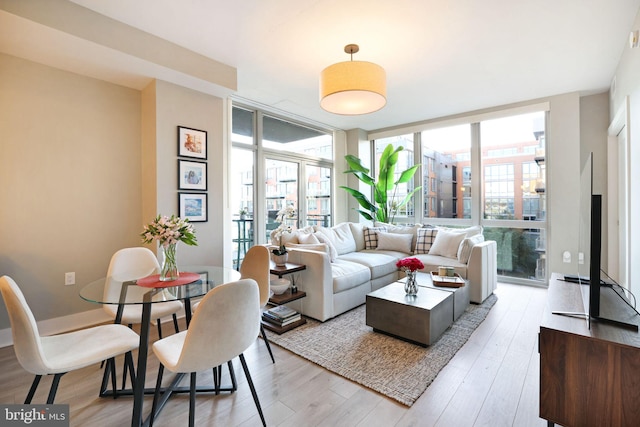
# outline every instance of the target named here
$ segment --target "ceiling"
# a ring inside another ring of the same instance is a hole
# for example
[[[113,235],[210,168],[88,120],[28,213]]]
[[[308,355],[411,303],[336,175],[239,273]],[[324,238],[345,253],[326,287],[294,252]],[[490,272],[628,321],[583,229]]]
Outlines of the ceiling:
[[[335,128],[374,130],[547,96],[577,91],[587,94],[606,91],[610,85],[640,6],[640,0],[538,0],[524,1],[502,0],[332,0],[135,0],[72,0],[79,5],[237,69],[237,90],[233,96]],[[0,19],[0,51],[139,89],[148,84],[149,78],[173,79],[169,70],[145,71],[138,58],[109,49],[97,50],[95,44],[4,12]],[[349,59],[342,49],[351,42],[361,46],[354,59],[374,62],[385,68],[387,75],[387,104],[381,111],[361,116],[341,116],[322,111],[318,98],[318,77],[323,67]]]

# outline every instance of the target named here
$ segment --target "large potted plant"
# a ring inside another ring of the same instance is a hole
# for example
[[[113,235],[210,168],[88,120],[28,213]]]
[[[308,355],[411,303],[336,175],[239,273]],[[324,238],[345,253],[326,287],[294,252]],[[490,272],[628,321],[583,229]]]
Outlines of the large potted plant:
[[[401,145],[394,149],[392,144],[388,144],[380,157],[378,177],[377,181],[369,175],[370,169],[363,166],[360,159],[353,155],[344,156],[350,169],[344,172],[353,174],[362,182],[372,187],[374,196],[373,202],[365,195],[359,191],[346,186],[340,186],[355,198],[364,210],[358,209],[359,214],[368,220],[389,223],[393,223],[395,216],[400,209],[408,203],[416,192],[420,190],[420,185],[407,194],[399,204],[395,201],[399,184],[410,182],[421,164],[416,164],[402,172],[399,178],[395,180],[395,170],[398,160],[398,153],[404,149]]]

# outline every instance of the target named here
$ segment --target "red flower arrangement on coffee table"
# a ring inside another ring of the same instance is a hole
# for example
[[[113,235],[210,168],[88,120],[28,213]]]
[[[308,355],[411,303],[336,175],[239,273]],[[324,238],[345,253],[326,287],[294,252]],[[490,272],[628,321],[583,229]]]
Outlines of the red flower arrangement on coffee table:
[[[405,271],[412,271],[412,272],[423,269],[424,265],[419,259],[414,257],[406,258],[397,261],[396,266],[401,269]]]

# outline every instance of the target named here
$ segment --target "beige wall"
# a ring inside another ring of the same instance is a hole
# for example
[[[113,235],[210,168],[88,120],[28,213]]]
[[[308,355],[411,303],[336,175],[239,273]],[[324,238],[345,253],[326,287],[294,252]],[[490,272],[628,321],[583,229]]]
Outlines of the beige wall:
[[[144,211],[145,222],[160,214],[178,214],[178,190],[177,169],[178,165],[177,126],[183,126],[207,131],[208,147],[207,171],[208,221],[194,223],[198,244],[197,248],[179,244],[178,251],[178,264],[231,265],[231,260],[224,250],[223,228],[225,223],[230,223],[226,191],[227,157],[224,100],[162,81],[153,81],[143,92],[144,166],[145,164],[143,198],[145,202]],[[224,222],[227,215],[228,222]]]
[[[177,125],[208,131],[208,222],[194,224],[199,243],[197,247],[181,245],[178,250],[178,263],[226,265],[232,264],[224,252],[224,223],[228,216],[226,188],[227,161],[225,100],[164,82],[154,81],[141,92],[8,56],[0,55],[0,229],[0,275],[11,275],[21,287],[38,321],[72,316],[56,323],[60,329],[80,320],[74,314],[100,308],[96,305],[82,301],[77,294],[81,286],[104,276],[112,253],[121,248],[141,245],[139,234],[144,223],[158,214],[178,214],[177,147]],[[8,330],[9,324],[5,306],[0,303],[0,332]],[[76,286],[64,286],[64,273],[76,272]]]
[[[77,294],[80,286],[105,275],[110,257],[120,247],[138,245],[141,222],[140,131],[140,92],[0,54],[0,274],[12,276],[21,287],[38,320],[49,319],[95,308],[92,304],[82,301]],[[0,329],[9,328],[9,323],[4,306],[0,305]],[[76,272],[76,286],[64,286],[65,272]]]

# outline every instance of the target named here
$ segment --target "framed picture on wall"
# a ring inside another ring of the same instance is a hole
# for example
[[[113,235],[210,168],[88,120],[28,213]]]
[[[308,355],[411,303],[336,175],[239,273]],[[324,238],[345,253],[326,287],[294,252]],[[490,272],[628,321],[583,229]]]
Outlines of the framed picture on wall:
[[[185,193],[179,192],[179,216],[182,218],[188,218],[190,222],[205,222],[208,220],[207,215],[208,208],[207,207],[207,194],[201,193]]]
[[[178,190],[207,190],[207,163],[203,162],[199,162],[182,160],[178,160]]]
[[[200,159],[207,159],[207,132],[200,130],[179,126],[178,127],[178,156],[197,158]]]

